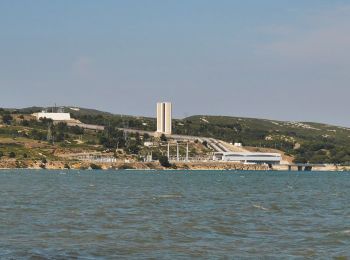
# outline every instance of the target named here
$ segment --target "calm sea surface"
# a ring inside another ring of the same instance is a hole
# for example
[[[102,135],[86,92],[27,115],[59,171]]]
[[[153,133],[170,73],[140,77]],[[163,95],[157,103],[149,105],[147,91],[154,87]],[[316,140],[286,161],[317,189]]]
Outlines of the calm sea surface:
[[[13,170],[0,172],[0,259],[116,259],[120,258],[137,259],[143,258],[160,259],[175,259],[200,258],[211,259],[252,258],[315,258],[350,257],[350,173],[316,173],[201,171],[192,172],[172,171],[166,172],[146,171],[48,171]]]

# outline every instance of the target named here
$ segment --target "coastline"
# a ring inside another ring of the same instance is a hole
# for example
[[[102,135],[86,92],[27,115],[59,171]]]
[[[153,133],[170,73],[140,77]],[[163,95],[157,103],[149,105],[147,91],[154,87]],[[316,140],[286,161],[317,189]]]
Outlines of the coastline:
[[[35,160],[0,160],[0,170],[23,169],[27,169],[38,170],[42,169],[51,170],[66,170],[70,169],[75,170],[87,170],[91,169],[106,170],[220,170],[255,171],[285,171],[287,170],[285,166],[274,165],[271,169],[266,165],[260,165],[256,164],[250,165],[232,162],[174,162],[171,167],[162,167],[159,162],[128,162],[120,161],[113,163],[96,163],[84,161],[49,161],[45,163]],[[324,167],[314,167],[311,171],[350,171],[350,166],[344,166],[328,165]],[[296,171],[294,168],[292,171]]]
[[[263,165],[247,165],[229,162],[225,163],[221,162],[174,162],[171,167],[162,167],[159,162],[130,162],[118,161],[114,163],[101,163],[81,161],[49,161],[45,163],[37,160],[0,160],[0,169],[37,169],[60,170],[66,169],[87,170],[96,167],[95,169],[107,170],[112,169],[118,170],[119,169],[124,170],[128,169],[133,170],[200,170],[263,170],[269,170],[267,166]]]

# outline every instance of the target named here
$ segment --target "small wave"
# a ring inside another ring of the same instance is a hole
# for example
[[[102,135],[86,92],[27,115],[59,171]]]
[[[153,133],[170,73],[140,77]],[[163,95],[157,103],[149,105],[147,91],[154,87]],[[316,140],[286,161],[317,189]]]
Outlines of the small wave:
[[[182,196],[181,195],[169,194],[167,195],[160,195],[155,198],[182,198]]]
[[[260,205],[254,204],[253,203],[253,207],[256,208],[261,209],[265,211],[268,211],[268,209]]]
[[[271,210],[280,212],[281,211],[283,210],[277,205],[278,204],[272,203],[270,207],[271,209]]]

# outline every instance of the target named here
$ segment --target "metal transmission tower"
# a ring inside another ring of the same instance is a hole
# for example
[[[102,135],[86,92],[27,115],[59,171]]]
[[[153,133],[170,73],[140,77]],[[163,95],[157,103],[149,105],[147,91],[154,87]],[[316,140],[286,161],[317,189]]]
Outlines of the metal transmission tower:
[[[124,120],[123,114],[122,116],[121,114],[122,120],[122,124],[124,129],[123,133],[125,142],[125,146],[128,146],[129,143],[127,130],[129,126],[129,122]]]
[[[47,140],[48,142],[52,142],[53,145],[54,142],[54,138],[52,134],[52,125],[50,122],[48,125],[47,138]]]

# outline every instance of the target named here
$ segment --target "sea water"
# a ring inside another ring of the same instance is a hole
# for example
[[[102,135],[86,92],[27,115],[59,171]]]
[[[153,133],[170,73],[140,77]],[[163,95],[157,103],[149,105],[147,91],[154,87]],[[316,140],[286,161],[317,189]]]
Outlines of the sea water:
[[[0,174],[0,259],[116,259],[120,258],[137,259],[143,258],[164,259],[184,259],[199,258],[203,259],[238,258],[315,258],[350,257],[350,172],[256,172],[214,171],[91,171],[2,170]]]

